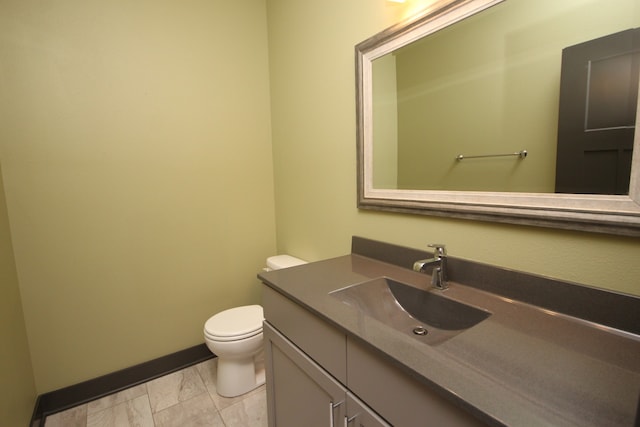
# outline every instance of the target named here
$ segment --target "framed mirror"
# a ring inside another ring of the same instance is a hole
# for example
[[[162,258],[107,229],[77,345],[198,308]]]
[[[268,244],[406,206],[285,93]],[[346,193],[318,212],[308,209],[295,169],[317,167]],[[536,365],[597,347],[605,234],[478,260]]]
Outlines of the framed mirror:
[[[640,72],[640,10],[636,0],[565,0],[439,0],[423,12],[356,45],[358,180],[358,208],[512,223],[615,234],[640,236],[640,136],[634,132],[638,118],[638,80]]]

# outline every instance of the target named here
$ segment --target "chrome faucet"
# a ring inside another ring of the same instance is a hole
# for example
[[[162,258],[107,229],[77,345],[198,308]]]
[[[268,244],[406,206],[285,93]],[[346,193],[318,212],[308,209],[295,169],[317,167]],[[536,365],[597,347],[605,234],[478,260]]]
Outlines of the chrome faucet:
[[[413,270],[419,272],[423,272],[430,267],[434,267],[432,274],[432,285],[438,289],[443,290],[448,288],[446,269],[447,259],[446,248],[444,244],[429,244],[428,246],[434,249],[434,258],[416,261],[413,266]]]

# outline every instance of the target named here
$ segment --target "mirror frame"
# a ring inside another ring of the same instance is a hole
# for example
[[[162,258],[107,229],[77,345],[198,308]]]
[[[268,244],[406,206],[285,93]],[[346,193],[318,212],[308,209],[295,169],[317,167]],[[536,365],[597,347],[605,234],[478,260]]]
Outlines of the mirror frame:
[[[373,142],[372,61],[416,40],[506,0],[439,0],[419,14],[391,27],[356,45],[356,83],[358,186],[357,205],[359,209],[365,209],[448,217],[586,231],[640,237],[640,137],[636,131],[629,192],[629,196],[531,193],[511,193],[467,191],[409,190],[381,189],[373,188]],[[640,106],[637,111],[636,124],[640,115]]]

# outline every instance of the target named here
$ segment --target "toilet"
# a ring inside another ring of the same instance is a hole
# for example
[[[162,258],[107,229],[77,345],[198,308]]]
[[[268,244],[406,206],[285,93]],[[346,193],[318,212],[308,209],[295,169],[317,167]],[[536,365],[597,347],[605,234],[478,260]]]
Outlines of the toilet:
[[[265,383],[262,323],[264,319],[263,310],[260,305],[248,305],[225,310],[214,315],[205,322],[204,329],[204,336],[206,345],[217,357],[217,380],[216,385],[217,393],[224,397],[235,397],[246,393]],[[267,258],[267,271],[291,267],[307,263],[303,260],[287,255],[278,255]]]

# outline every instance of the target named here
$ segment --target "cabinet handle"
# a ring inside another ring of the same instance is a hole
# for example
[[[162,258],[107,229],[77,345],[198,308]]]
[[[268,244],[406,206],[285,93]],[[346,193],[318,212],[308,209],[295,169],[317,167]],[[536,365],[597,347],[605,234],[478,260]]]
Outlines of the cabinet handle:
[[[348,427],[348,426],[352,421],[356,420],[359,415],[359,413],[354,415],[353,416],[348,418],[346,416],[345,419],[344,417],[345,421],[344,427]]]
[[[330,425],[330,427],[335,427],[334,422],[334,412],[335,408],[339,407],[343,402],[344,404],[344,400],[339,402],[334,404],[334,403],[330,401],[329,404]]]

